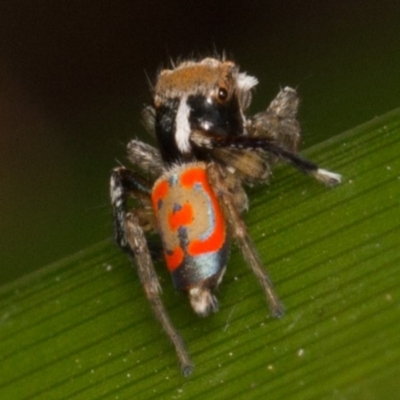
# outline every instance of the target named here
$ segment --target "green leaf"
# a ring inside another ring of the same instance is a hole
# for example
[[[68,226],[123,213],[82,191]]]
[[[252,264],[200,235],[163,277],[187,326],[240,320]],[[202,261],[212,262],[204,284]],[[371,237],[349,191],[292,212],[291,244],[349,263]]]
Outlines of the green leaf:
[[[333,189],[328,189],[284,166],[277,169],[270,185],[250,190],[251,210],[245,217],[252,236],[287,310],[285,317],[279,320],[270,319],[265,300],[255,279],[243,262],[237,249],[233,249],[228,271],[218,294],[222,310],[209,318],[201,319],[193,314],[185,297],[174,291],[167,273],[160,264],[159,273],[164,289],[163,298],[174,322],[184,338],[196,367],[193,375],[186,379],[181,376],[173,349],[152,315],[133,268],[129,268],[129,260],[108,240],[0,289],[0,398],[5,399],[179,399],[210,398],[261,399],[394,399],[399,391],[400,359],[400,275],[398,271],[400,219],[400,108],[308,150],[304,154],[325,168],[344,174],[344,183]]]

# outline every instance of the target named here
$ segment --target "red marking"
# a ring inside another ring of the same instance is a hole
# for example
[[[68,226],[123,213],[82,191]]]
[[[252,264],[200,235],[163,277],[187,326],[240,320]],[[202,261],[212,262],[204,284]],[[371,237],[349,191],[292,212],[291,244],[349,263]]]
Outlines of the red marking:
[[[172,272],[181,265],[182,261],[183,263],[184,255],[183,251],[180,247],[176,246],[171,255],[166,252],[164,252],[165,257],[167,266],[169,271]]]
[[[204,187],[208,185],[207,175],[205,170],[199,167],[193,167],[190,169],[185,170],[181,175],[180,180],[180,181],[183,187],[190,189],[188,190],[193,190],[193,186],[197,183],[199,183]]]
[[[195,166],[185,170],[180,174],[178,184],[182,190],[194,191],[195,185],[201,186],[201,190],[194,197],[203,195],[207,203],[207,207],[211,209],[214,217],[213,226],[207,226],[213,229],[208,238],[201,240],[198,238],[193,239],[188,243],[187,252],[189,256],[196,257],[211,252],[215,252],[221,250],[225,244],[226,238],[225,220],[220,205],[216,196],[207,179],[207,173],[205,169],[199,166]],[[189,226],[198,220],[209,219],[210,215],[198,215],[194,205],[187,201],[182,204],[180,209],[168,209],[159,214],[161,208],[160,201],[166,200],[170,203],[168,196],[174,195],[168,179],[160,180],[154,187],[152,194],[152,202],[157,218],[168,218],[168,228],[166,232],[161,232],[167,242],[171,242],[176,243],[177,231],[179,227]],[[171,250],[165,248],[164,253],[167,266],[170,272],[172,272],[182,265],[185,256],[183,248],[178,245]],[[178,196],[175,204],[186,201]]]
[[[175,211],[169,212],[168,216],[168,220],[169,226],[172,231],[176,231],[180,226],[190,225],[193,221],[194,217],[193,208],[189,203],[185,203],[182,207],[181,209]]]
[[[201,168],[193,168],[183,172],[180,180],[183,186],[191,190],[196,183],[200,183],[211,201],[215,220],[214,230],[207,239],[203,240],[195,239],[190,242],[188,246],[188,253],[192,256],[197,256],[205,253],[218,251],[222,248],[225,242],[225,222],[223,214],[216,196],[207,179],[207,175],[205,170]]]

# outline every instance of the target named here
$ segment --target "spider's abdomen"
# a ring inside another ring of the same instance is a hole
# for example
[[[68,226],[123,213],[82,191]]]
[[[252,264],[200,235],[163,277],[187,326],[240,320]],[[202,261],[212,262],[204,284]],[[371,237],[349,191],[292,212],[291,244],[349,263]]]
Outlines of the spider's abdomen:
[[[177,289],[190,291],[194,288],[211,288],[217,285],[227,262],[228,252],[228,241],[224,216],[217,198],[208,181],[205,163],[198,162],[176,166],[166,172],[155,182],[152,193],[152,202],[163,244],[165,260],[173,279],[174,284]]]

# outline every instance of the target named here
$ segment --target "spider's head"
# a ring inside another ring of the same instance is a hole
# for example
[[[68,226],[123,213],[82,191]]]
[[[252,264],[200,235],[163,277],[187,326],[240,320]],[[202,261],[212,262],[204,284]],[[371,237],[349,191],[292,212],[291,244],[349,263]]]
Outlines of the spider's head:
[[[207,58],[197,62],[190,61],[179,64],[175,69],[161,71],[155,85],[154,102],[156,113],[155,127],[161,153],[165,162],[170,163],[180,160],[197,158],[198,156],[190,141],[190,133],[196,130],[202,130],[218,135],[239,135],[243,133],[244,119],[243,111],[247,108],[251,100],[251,90],[257,83],[257,79],[239,71],[238,67],[232,61],[222,61],[212,58]]]

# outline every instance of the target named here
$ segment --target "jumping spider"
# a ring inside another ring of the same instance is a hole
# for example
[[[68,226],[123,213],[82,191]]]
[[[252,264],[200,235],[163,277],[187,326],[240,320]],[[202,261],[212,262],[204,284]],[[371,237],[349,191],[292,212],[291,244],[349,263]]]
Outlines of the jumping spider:
[[[171,322],[160,298],[161,287],[155,271],[145,232],[157,231],[161,237],[164,257],[175,287],[187,293],[192,307],[197,314],[205,316],[218,310],[218,302],[213,292],[221,281],[226,268],[229,250],[229,238],[233,238],[240,249],[246,262],[258,279],[267,299],[272,315],[278,317],[283,316],[283,308],[240,216],[248,207],[248,200],[243,186],[268,181],[272,166],[280,159],[329,186],[340,183],[340,175],[320,168],[297,154],[297,148],[300,137],[300,128],[296,117],[299,100],[295,90],[288,87],[281,90],[266,110],[248,118],[244,113],[251,101],[252,88],[258,83],[257,79],[242,72],[234,62],[209,58],[198,61],[182,62],[172,69],[162,70],[157,79],[154,89],[153,105],[145,108],[143,115],[146,128],[157,139],[158,149],[135,139],[128,144],[128,159],[142,171],[142,175],[124,167],[113,169],[110,186],[116,242],[128,253],[135,262],[142,285],[156,317],[175,347],[183,374],[187,376],[192,372],[193,366],[182,340]],[[128,209],[127,201],[131,197],[139,203],[140,208]]]

